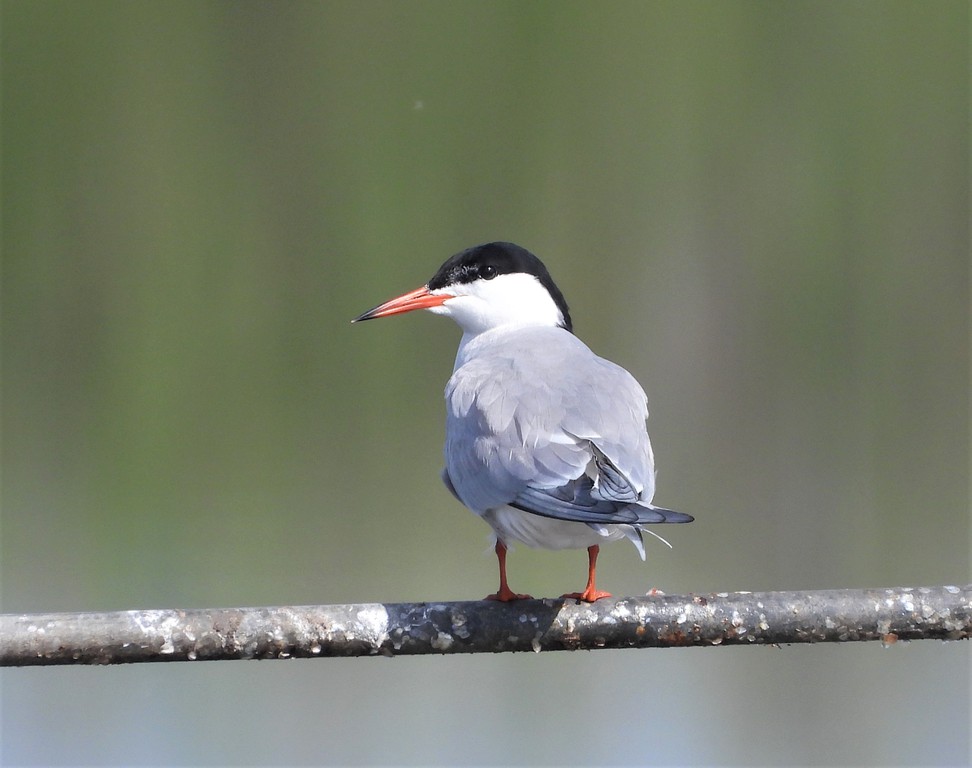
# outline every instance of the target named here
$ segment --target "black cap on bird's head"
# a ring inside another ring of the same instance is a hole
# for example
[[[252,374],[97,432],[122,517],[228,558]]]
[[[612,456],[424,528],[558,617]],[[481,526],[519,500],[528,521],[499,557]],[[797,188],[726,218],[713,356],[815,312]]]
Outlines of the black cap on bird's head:
[[[525,248],[510,242],[497,241],[471,247],[449,258],[439,269],[427,285],[430,290],[442,289],[452,285],[472,282],[478,279],[490,280],[500,275],[517,273],[534,276],[548,292],[560,311],[565,329],[572,332],[572,323],[568,306],[564,297],[541,260]]]
[[[356,318],[354,322],[423,309],[450,316],[468,332],[478,332],[507,323],[553,325],[572,332],[572,322],[566,301],[541,260],[523,247],[508,242],[492,242],[467,249],[449,258],[425,285],[372,309]]]

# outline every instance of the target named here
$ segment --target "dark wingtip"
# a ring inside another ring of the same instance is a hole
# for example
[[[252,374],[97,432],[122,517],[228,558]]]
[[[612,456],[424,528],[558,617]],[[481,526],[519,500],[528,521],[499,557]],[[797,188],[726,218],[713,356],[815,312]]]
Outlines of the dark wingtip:
[[[654,523],[658,524],[663,523],[689,523],[694,522],[695,518],[682,512],[677,512],[673,509],[665,509],[665,507],[653,507],[646,507],[654,514],[651,516],[660,515],[665,519],[645,520],[641,522],[650,524]]]
[[[693,522],[695,518],[691,515],[664,508],[653,506],[649,508],[653,513],[661,514],[664,518],[663,522],[669,524],[681,524]]]

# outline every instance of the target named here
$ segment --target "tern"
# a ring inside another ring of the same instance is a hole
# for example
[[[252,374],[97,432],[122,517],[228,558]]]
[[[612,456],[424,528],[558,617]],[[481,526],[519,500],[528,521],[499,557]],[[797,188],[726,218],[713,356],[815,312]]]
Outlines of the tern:
[[[654,458],[647,430],[647,400],[644,390],[627,370],[594,354],[574,333],[567,303],[542,262],[528,250],[509,242],[493,242],[466,249],[448,259],[425,285],[375,307],[351,321],[358,322],[422,309],[452,318],[463,331],[452,375],[445,389],[447,416],[443,480],[451,494],[493,528],[500,580],[499,590],[485,599],[507,602],[531,597],[509,589],[506,570],[507,547],[513,542],[546,549],[588,548],[588,582],[584,591],[562,596],[592,603],[611,594],[596,589],[596,563],[601,543],[627,538],[645,560],[642,532],[646,524],[692,522],[693,516],[652,505],[655,486]]]

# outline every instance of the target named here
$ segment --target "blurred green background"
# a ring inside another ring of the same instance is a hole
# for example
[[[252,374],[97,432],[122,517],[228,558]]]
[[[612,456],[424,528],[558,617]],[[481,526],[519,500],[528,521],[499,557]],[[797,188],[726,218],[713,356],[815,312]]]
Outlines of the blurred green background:
[[[650,395],[661,503],[696,515],[695,525],[664,530],[675,550],[650,543],[647,565],[623,543],[602,552],[600,585],[618,594],[939,584],[969,582],[969,10],[967,2],[59,2],[4,0],[2,6],[2,607],[5,612],[472,599],[496,588],[486,528],[441,487],[442,388],[451,370],[459,330],[427,314],[350,327],[352,316],[427,279],[448,255],[484,240],[513,239],[543,257],[570,302],[579,336],[639,377]],[[9,670],[1,675],[3,764],[361,764],[956,765],[970,762],[969,644],[927,643],[880,646],[805,647]],[[543,596],[583,587],[585,553],[518,550],[510,557],[512,586]]]

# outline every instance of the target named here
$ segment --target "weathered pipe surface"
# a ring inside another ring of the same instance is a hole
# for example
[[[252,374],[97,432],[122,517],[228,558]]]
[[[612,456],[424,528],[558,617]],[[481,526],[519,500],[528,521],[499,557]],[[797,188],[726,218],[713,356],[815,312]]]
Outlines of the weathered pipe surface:
[[[0,616],[0,666],[151,662],[499,652],[804,643],[932,639],[949,640],[968,639],[972,633],[972,585],[881,589],[709,594],[608,598],[590,605],[562,599],[528,600],[505,604],[488,601],[177,610],[136,610],[105,613],[9,614]]]

